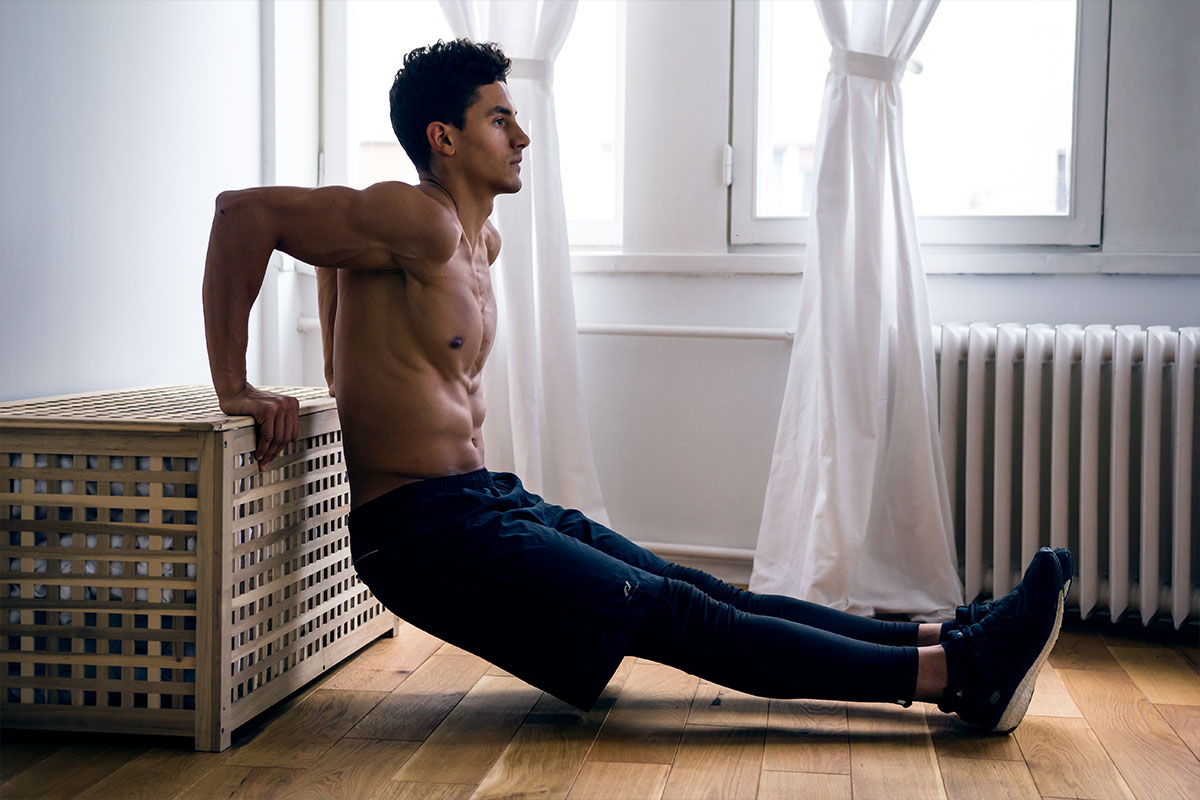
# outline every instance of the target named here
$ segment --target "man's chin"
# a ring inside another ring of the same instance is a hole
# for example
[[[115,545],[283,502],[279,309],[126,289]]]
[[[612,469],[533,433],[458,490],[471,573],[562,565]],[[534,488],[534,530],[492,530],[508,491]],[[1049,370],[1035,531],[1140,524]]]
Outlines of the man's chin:
[[[518,193],[521,189],[523,184],[519,176],[515,176],[501,182],[499,181],[491,185],[491,189],[495,196]]]

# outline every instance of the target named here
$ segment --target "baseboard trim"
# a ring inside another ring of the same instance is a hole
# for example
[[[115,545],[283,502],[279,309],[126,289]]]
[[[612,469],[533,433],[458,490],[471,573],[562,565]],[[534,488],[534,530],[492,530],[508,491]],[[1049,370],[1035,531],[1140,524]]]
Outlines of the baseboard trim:
[[[641,546],[663,558],[679,564],[703,570],[726,582],[744,587],[748,586],[753,566],[754,549],[721,547],[654,542],[638,542]]]

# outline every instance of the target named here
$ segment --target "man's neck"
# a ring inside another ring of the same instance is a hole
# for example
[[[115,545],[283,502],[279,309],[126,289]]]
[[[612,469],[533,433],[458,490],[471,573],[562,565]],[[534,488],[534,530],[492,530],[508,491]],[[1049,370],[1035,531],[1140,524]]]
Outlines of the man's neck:
[[[420,186],[432,188],[432,193],[449,201],[459,220],[470,247],[475,251],[484,224],[493,211],[494,195],[477,193],[469,190],[462,181],[457,180],[453,177],[438,177],[423,171],[420,175]]]

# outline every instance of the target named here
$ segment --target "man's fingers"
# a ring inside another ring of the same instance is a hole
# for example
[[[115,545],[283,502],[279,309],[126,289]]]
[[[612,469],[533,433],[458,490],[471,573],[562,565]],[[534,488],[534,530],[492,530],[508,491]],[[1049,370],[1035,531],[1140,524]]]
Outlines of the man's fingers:
[[[289,443],[295,440],[298,434],[298,418],[299,402],[294,398],[288,398],[288,410],[286,416],[287,427],[285,433],[285,442]]]
[[[288,410],[285,408],[281,408],[276,415],[275,422],[275,439],[272,445],[272,448],[268,455],[268,460],[274,460],[290,440],[287,433],[288,425]]]
[[[258,438],[255,456],[261,467],[268,459],[267,457],[274,439],[274,421],[275,416],[274,409],[268,407],[262,410],[261,415],[256,415],[255,420],[258,425]]]
[[[260,431],[260,436],[263,441],[263,454],[259,461],[260,470],[265,469],[266,465],[273,461],[278,452],[282,435],[282,416],[275,408],[272,412]]]
[[[258,452],[256,456],[262,469],[277,457],[284,448],[295,439],[298,433],[298,423],[299,401],[290,397],[281,397],[277,402],[272,404],[260,424]]]

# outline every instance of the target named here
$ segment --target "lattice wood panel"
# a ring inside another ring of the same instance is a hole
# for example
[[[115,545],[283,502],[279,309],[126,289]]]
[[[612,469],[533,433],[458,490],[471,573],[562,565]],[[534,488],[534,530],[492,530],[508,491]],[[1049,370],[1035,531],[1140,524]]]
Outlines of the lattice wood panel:
[[[0,540],[3,594],[0,621],[0,715],[9,726],[167,733],[193,736],[199,749],[224,749],[234,729],[387,630],[393,621],[352,572],[346,521],[349,505],[336,407],[321,389],[285,390],[302,398],[300,436],[262,473],[252,458],[255,432],[251,420],[220,415],[210,388],[165,387],[0,405]]]
[[[198,430],[223,430],[250,426],[253,422],[247,417],[230,417],[221,412],[216,395],[210,386],[166,386],[80,394],[0,403],[0,427],[26,428],[29,421],[39,420],[43,427],[80,429],[144,427],[150,425],[157,431],[175,429]],[[316,408],[335,407],[326,390],[315,387],[274,387],[273,391],[294,396],[302,401],[323,400],[328,402],[308,405],[310,412]]]

